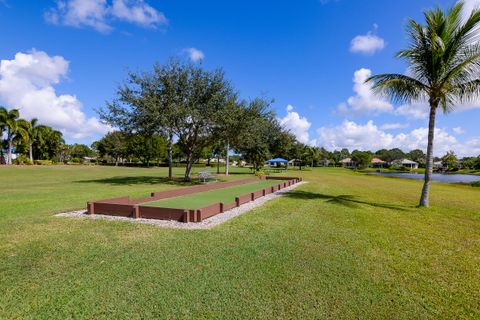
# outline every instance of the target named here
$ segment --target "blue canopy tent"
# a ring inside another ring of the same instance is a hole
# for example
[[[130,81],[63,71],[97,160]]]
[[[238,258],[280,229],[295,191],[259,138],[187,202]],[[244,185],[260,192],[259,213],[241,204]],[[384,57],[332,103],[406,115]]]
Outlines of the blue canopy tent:
[[[276,158],[268,160],[267,161],[267,162],[269,165],[270,166],[274,165],[277,166],[277,164],[285,164],[285,168],[289,167],[288,166],[288,160],[281,158]]]

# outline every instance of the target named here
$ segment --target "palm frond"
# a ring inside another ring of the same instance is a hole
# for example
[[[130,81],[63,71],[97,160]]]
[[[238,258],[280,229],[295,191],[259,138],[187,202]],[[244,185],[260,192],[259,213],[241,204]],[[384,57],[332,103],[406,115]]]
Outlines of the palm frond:
[[[370,77],[365,81],[373,83],[372,90],[377,94],[390,97],[392,101],[399,103],[410,103],[411,101],[418,100],[425,96],[428,93],[429,87],[425,84],[418,80],[402,74],[382,74]]]

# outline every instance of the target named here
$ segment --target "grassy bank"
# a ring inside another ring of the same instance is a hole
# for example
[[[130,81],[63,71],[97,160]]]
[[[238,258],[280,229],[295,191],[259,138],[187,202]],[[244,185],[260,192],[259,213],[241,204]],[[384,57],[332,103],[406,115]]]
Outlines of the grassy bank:
[[[316,169],[309,171],[288,173],[302,175],[309,183],[294,190],[286,197],[277,199],[211,230],[173,230],[119,222],[52,217],[53,212],[82,208],[87,200],[124,195],[144,196],[153,191],[177,187],[181,183],[167,183],[162,177],[166,169],[84,167],[0,168],[1,181],[7,181],[0,195],[0,318],[116,318],[120,319],[155,318],[198,318],[277,319],[281,318],[384,319],[443,319],[480,317],[480,215],[479,188],[432,183],[431,209],[416,209],[422,182],[365,175],[341,169]],[[246,178],[244,174],[233,174],[230,179]]]

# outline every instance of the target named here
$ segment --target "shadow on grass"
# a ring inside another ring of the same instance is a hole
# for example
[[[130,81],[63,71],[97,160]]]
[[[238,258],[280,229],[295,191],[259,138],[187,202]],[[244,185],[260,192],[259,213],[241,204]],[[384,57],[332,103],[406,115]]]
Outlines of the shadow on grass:
[[[203,183],[198,179],[193,179],[189,182],[185,182],[182,178],[175,177],[171,180],[166,177],[154,176],[117,176],[115,177],[100,179],[79,180],[74,182],[79,183],[99,183],[113,185],[131,185],[148,184],[152,185],[161,184],[173,185],[182,186],[190,186],[199,184]]]
[[[356,208],[360,205],[366,205],[370,206],[395,210],[406,211],[412,208],[407,206],[393,205],[361,200],[357,197],[353,195],[329,195],[311,192],[303,191],[298,191],[292,190],[284,195],[291,198],[308,200],[313,199],[319,199],[326,200],[326,202],[351,208]]]

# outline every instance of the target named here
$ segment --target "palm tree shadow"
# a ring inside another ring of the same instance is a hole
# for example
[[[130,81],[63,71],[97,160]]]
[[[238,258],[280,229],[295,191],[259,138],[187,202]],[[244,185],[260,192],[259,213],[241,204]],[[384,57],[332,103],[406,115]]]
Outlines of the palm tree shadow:
[[[74,182],[79,183],[98,183],[112,185],[130,185],[151,184],[149,185],[163,184],[181,186],[188,186],[200,184],[202,182],[198,179],[193,179],[189,182],[182,181],[184,180],[180,178],[167,179],[169,177],[151,176],[117,176],[115,177],[99,179],[79,180]]]
[[[393,205],[362,200],[357,197],[353,195],[330,195],[311,192],[305,191],[300,191],[294,190],[287,193],[286,192],[286,196],[291,198],[307,200],[318,199],[325,200],[326,202],[347,207],[352,208],[357,208],[362,205],[366,205],[374,207],[384,208],[393,210],[406,211],[411,207],[398,205]]]

